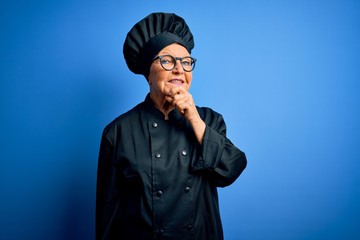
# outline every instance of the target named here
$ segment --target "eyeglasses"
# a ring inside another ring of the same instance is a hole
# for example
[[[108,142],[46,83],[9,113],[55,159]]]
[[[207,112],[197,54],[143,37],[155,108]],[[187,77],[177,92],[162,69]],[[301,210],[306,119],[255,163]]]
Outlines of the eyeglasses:
[[[173,70],[175,68],[176,64],[176,60],[179,60],[182,66],[184,71],[189,72],[191,72],[195,67],[195,63],[197,59],[196,59],[192,57],[184,57],[182,58],[178,57],[174,57],[170,55],[162,55],[154,58],[153,61],[160,59],[160,63],[164,70],[169,71]]]

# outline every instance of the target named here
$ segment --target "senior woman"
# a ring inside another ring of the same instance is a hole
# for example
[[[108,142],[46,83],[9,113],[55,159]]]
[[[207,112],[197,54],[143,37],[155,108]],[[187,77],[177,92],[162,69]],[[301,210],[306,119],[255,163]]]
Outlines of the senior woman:
[[[98,164],[96,214],[96,239],[106,239],[145,240],[149,239],[194,240],[213,240],[224,239],[219,209],[217,187],[225,187],[234,182],[245,168],[247,161],[244,153],[235,146],[226,136],[226,125],[221,115],[209,108],[197,107],[189,91],[196,60],[190,53],[194,46],[193,36],[184,20],[175,14],[163,13],[153,13],[138,22],[128,33],[124,44],[123,51],[126,62],[131,71],[145,76],[150,90],[144,101],[118,117],[105,127],[101,141]]]

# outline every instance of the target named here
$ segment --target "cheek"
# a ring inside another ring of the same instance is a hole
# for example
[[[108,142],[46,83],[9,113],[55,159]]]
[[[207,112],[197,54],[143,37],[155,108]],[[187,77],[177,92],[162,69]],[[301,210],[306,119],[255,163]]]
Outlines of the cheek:
[[[149,83],[151,87],[152,85],[153,90],[160,91],[158,90],[163,91],[164,86],[165,88],[166,79],[167,79],[165,75],[160,72],[154,72],[149,75]]]
[[[151,67],[150,69],[149,78],[148,76],[148,81],[150,85],[156,85],[159,78],[158,73],[155,68]]]

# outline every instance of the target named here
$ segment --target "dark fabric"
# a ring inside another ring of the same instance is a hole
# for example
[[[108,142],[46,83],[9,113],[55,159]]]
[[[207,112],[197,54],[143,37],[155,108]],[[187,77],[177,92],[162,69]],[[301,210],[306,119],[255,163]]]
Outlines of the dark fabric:
[[[194,41],[192,33],[183,18],[171,13],[152,13],[137,23],[128,33],[123,46],[123,52],[127,65],[131,71],[137,74],[143,74],[146,78],[148,75],[152,59],[165,47],[173,43],[178,43],[184,46],[190,54],[194,46]]]
[[[182,240],[223,240],[223,233],[219,209],[217,187],[224,187],[233,183],[245,168],[247,163],[245,154],[232,144],[226,137],[226,127],[222,116],[209,108],[198,108],[199,114],[207,125],[202,145],[198,144],[190,125],[176,109],[170,113],[169,120],[164,120],[164,116],[158,109],[154,107],[148,95],[145,101],[141,103],[128,112],[118,117],[104,129],[100,146],[97,181],[96,218],[96,240],[107,240],[118,239],[135,240],[159,239]]]

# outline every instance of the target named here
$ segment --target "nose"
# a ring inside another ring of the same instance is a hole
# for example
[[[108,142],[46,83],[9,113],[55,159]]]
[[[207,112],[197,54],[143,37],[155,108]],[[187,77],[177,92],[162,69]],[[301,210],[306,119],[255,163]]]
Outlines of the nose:
[[[178,59],[176,59],[175,64],[175,66],[173,70],[174,71],[178,73],[183,73],[184,71],[181,61]]]

